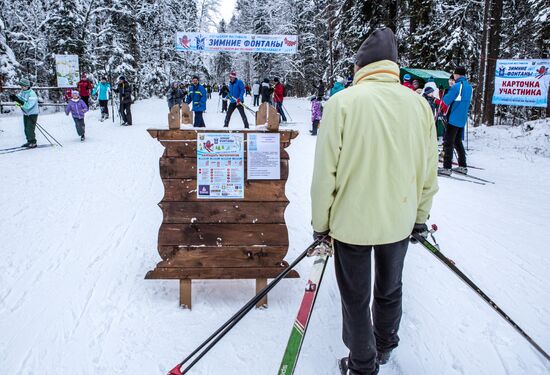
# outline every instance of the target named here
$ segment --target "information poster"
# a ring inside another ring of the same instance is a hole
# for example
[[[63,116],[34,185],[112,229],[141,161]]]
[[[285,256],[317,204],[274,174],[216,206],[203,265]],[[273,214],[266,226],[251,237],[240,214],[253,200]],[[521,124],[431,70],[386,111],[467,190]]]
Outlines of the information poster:
[[[198,133],[197,138],[197,197],[200,199],[240,199],[244,198],[244,138],[242,133]]]
[[[77,55],[56,55],[55,58],[56,65],[56,69],[57,87],[64,88],[72,88],[76,86],[80,78],[79,75],[79,59]]]
[[[499,105],[547,107],[548,103],[547,99],[550,80],[550,59],[532,59],[530,60],[497,60],[495,76],[495,85],[492,103]]]
[[[280,179],[280,133],[249,133],[247,141],[247,180],[276,180]]]

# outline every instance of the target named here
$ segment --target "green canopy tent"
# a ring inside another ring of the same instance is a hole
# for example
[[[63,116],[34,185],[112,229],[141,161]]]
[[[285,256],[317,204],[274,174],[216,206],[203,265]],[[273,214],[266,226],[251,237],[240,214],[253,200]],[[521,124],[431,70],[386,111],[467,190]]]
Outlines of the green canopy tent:
[[[451,75],[451,73],[439,70],[433,70],[402,67],[400,70],[400,78],[403,82],[403,76],[408,73],[412,76],[412,79],[416,79],[422,82],[421,87],[427,82],[429,78],[433,78],[438,88],[442,86],[445,90],[449,87],[448,80]]]

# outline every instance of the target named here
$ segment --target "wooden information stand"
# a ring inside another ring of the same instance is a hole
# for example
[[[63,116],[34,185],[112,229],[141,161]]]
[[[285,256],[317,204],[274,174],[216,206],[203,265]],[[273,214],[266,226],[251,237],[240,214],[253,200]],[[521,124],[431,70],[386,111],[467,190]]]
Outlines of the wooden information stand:
[[[246,169],[247,156],[246,151],[247,134],[263,132],[256,130],[203,130],[187,129],[171,130],[149,129],[148,133],[166,148],[160,160],[160,172],[165,191],[164,197],[159,204],[163,212],[163,222],[159,230],[158,241],[158,250],[162,259],[153,270],[147,273],[145,279],[180,279],[180,306],[191,309],[191,280],[196,279],[256,279],[256,292],[267,286],[267,278],[274,278],[289,265],[284,259],[287,253],[289,244],[287,227],[284,218],[284,211],[289,202],[285,194],[285,186],[289,170],[289,156],[285,149],[298,134],[295,130],[280,130],[280,156],[281,180],[247,180]],[[197,136],[198,132],[234,132],[245,133],[244,199],[197,199]],[[267,297],[256,306],[267,306]],[[292,271],[288,277],[300,277],[296,271]]]

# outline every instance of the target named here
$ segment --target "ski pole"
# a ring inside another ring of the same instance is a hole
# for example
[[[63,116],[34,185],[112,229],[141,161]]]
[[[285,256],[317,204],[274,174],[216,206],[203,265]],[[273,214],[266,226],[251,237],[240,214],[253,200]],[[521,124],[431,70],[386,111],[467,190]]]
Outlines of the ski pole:
[[[324,241],[326,236],[315,241],[302,253],[283,271],[264,288],[250,300],[236,313],[227,321],[221,326],[209,337],[181,362],[172,369],[167,375],[184,375],[215,345],[263,298],[267,295],[269,291],[275,287],[295,266],[307,256],[314,251],[316,247]],[[181,367],[197,354],[199,355],[181,372]],[[207,344],[210,344],[203,351],[199,353]]]
[[[283,111],[285,111],[291,121],[293,121],[293,120],[289,112],[285,106],[281,103],[281,108],[282,106]]]
[[[49,143],[52,147],[53,145],[52,141],[48,137],[42,130],[39,126],[36,126],[39,131]]]
[[[41,132],[44,132],[52,139],[61,147],[63,147],[57,140],[57,139],[50,134],[46,129],[39,124],[37,123],[36,125],[37,127]],[[43,134],[45,133],[41,133]]]
[[[433,234],[438,228],[434,223],[428,232],[435,244],[432,244],[426,237],[419,233],[412,233],[412,237],[419,242],[449,268],[464,282],[472,289],[486,302],[503,318],[541,354],[543,355],[546,360],[550,360],[550,356],[528,335],[490,298],[469,278],[456,266],[454,262],[441,253],[439,246],[434,238]]]

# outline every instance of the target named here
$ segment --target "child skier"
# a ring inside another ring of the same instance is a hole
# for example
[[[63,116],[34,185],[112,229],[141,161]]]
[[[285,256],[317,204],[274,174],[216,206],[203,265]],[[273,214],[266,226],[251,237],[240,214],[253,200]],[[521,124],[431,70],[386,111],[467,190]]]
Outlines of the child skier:
[[[88,109],[87,105],[85,103],[80,97],[79,91],[74,90],[72,94],[72,99],[68,103],[66,109],[65,108],[66,115],[72,114],[76,129],[78,134],[81,138],[81,142],[85,140],[85,129],[84,116]]]
[[[321,118],[322,117],[322,113],[321,100],[324,99],[320,96],[317,97],[312,95],[311,100],[312,123],[312,130],[310,131],[311,135],[316,136]]]

